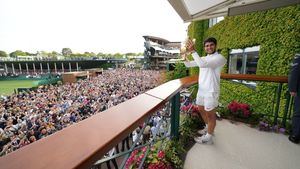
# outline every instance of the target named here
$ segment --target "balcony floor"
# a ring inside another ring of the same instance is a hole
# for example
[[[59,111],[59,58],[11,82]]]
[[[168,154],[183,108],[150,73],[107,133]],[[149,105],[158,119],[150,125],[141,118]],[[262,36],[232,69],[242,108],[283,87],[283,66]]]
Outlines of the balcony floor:
[[[207,145],[195,144],[189,151],[186,157],[184,168],[187,169],[285,169],[295,169],[300,167],[300,145],[292,144],[286,135],[269,132],[261,132],[254,128],[251,128],[241,123],[232,124],[229,120],[223,120],[221,121],[217,121],[217,126],[215,131],[214,144],[212,145]]]

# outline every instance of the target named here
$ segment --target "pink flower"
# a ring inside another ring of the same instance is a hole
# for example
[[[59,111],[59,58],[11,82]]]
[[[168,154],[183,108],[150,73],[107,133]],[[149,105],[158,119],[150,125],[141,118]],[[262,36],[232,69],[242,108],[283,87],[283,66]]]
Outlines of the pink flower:
[[[135,156],[138,152],[138,150],[134,150],[132,153],[132,156]]]
[[[160,159],[164,158],[165,154],[163,151],[159,151],[158,154],[158,158],[162,158]]]

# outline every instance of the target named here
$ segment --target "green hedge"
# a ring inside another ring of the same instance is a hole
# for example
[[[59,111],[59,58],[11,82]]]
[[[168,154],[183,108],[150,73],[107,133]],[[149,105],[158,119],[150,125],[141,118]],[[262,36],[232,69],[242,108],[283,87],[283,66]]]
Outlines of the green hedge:
[[[205,53],[204,49],[203,48],[203,44],[205,33],[208,28],[208,24],[209,24],[208,20],[204,20],[200,21],[192,22],[188,27],[188,37],[190,37],[192,39],[196,39],[195,45],[196,51],[200,54],[204,55]],[[191,75],[194,75],[199,73],[199,68],[197,67],[193,68],[190,68],[189,70]],[[189,55],[189,59],[192,59],[191,55],[190,57]]]
[[[273,9],[265,11],[230,17],[227,17],[222,21],[207,30],[200,26],[194,26],[199,24],[199,21],[191,23],[188,34],[190,36],[195,36],[201,39],[212,36],[217,38],[218,42],[218,47],[222,55],[228,59],[230,49],[234,49],[250,47],[260,45],[259,58],[257,70],[257,75],[288,75],[290,64],[295,54],[300,52],[300,5],[289,6],[289,7]],[[250,89],[243,85],[226,81],[222,81],[221,94],[221,103],[226,104],[232,100],[236,100],[251,104],[256,112],[267,113],[271,113],[273,105],[274,91],[277,85],[273,83],[267,83],[259,82],[255,90]],[[282,96],[280,113],[282,114],[285,101],[284,94],[287,90],[287,86],[285,84]],[[197,51],[202,53],[204,49],[198,49],[197,45]],[[227,67],[226,65],[223,71],[227,73]]]

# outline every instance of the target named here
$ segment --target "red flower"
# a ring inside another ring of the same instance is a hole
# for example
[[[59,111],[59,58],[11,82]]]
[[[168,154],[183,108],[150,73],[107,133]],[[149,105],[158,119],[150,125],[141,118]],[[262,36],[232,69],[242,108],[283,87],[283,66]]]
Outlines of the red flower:
[[[251,115],[250,106],[247,104],[243,103],[239,103],[235,101],[233,101],[228,105],[228,109],[231,110],[229,111],[235,115],[237,115],[245,117],[249,117]]]
[[[158,158],[162,158],[160,159],[164,158],[165,154],[163,151],[159,151],[158,154]]]

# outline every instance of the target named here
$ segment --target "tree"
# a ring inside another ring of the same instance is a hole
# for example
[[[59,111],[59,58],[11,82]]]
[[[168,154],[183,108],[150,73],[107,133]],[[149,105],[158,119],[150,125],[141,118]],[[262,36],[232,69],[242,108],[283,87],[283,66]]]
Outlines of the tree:
[[[40,51],[40,56],[44,57],[48,56],[48,53],[45,51]]]
[[[119,53],[115,53],[113,56],[113,58],[122,58],[123,56],[123,55]]]
[[[97,55],[93,52],[91,52],[90,55],[91,57],[95,57]]]
[[[10,56],[11,57],[16,58],[18,56],[26,56],[28,55],[24,52],[20,50],[17,50],[9,54]]]
[[[7,53],[4,51],[0,51],[0,57],[7,57]]]
[[[36,56],[37,54],[32,53],[28,52],[24,52],[26,56]]]
[[[74,58],[84,57],[86,55],[79,53],[73,53],[70,55],[73,59]]]
[[[63,48],[62,51],[62,55],[65,56],[69,56],[73,53],[72,52],[70,48]]]
[[[50,52],[52,53],[48,53],[48,57],[53,58],[55,58],[59,55],[58,52],[54,51]]]
[[[104,57],[106,55],[104,53],[100,52],[96,55],[99,57]]]

